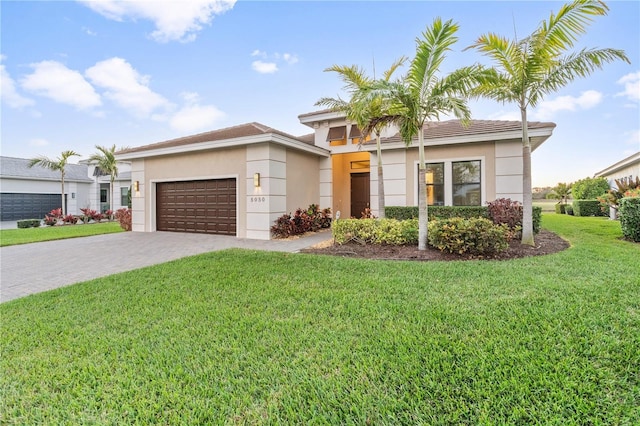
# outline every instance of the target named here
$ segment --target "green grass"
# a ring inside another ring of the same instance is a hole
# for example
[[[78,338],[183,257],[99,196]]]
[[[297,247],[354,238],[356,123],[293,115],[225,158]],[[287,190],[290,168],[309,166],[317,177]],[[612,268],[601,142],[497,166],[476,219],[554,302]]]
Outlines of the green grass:
[[[2,320],[0,373],[1,424],[295,424],[640,424],[640,281],[638,277],[639,245],[620,240],[619,224],[602,218],[583,218],[545,214],[543,225],[567,238],[573,247],[558,254],[501,262],[471,261],[430,263],[356,260],[322,256],[230,250],[192,257],[55,290],[0,304]]]
[[[0,246],[6,246],[70,238],[81,237],[103,234],[121,232],[123,231],[118,222],[110,222],[106,223],[102,223],[75,225],[56,226],[36,228],[14,229],[8,229],[0,230]]]

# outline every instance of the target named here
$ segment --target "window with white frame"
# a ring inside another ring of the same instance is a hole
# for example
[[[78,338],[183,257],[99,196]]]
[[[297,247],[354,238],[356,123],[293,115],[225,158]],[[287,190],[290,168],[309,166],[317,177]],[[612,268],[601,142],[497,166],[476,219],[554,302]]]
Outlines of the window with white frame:
[[[475,160],[473,161],[464,161],[452,162],[452,180],[453,206],[477,206],[481,205],[481,160]]]

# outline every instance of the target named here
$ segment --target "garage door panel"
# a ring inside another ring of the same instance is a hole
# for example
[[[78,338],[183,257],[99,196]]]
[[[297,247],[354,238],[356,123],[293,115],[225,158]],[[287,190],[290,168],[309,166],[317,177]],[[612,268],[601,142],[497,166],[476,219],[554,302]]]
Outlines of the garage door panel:
[[[156,187],[157,203],[157,229],[161,231],[190,232],[232,235],[236,235],[236,179],[220,179],[216,180],[176,182],[157,183]]]

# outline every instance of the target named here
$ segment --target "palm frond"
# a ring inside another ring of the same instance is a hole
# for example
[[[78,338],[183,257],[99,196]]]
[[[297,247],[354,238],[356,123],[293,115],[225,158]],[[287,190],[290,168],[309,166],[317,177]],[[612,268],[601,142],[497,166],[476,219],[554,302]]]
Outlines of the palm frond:
[[[400,67],[404,65],[408,58],[404,56],[403,56],[395,61],[394,61],[388,70],[386,70],[383,74],[383,79],[386,81],[390,81],[391,78],[394,72]]]

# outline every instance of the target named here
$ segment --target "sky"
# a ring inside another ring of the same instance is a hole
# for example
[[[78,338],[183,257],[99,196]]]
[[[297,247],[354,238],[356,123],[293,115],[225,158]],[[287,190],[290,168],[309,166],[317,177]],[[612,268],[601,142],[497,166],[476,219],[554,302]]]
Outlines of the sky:
[[[42,155],[54,158],[67,149],[80,153],[72,162],[87,158],[96,151],[95,146],[133,147],[254,121],[297,136],[313,132],[298,121],[298,115],[322,109],[313,105],[322,97],[344,96],[343,85],[334,73],[323,71],[333,65],[359,65],[370,75],[380,75],[396,58],[415,55],[416,38],[438,17],[459,23],[458,40],[440,68],[443,74],[473,63],[491,64],[487,58],[468,48],[482,33],[493,32],[510,38],[527,36],[563,2],[528,1],[446,1],[360,1],[348,2],[195,0],[178,2],[130,1],[5,1],[0,2],[1,155],[28,159]],[[532,186],[549,186],[585,178],[640,150],[640,1],[611,1],[608,16],[596,17],[574,48],[623,48],[632,63],[616,62],[547,96],[529,115],[530,121],[551,121],[558,124],[552,136],[532,154]],[[470,102],[473,119],[520,120],[518,106],[483,100]]]

